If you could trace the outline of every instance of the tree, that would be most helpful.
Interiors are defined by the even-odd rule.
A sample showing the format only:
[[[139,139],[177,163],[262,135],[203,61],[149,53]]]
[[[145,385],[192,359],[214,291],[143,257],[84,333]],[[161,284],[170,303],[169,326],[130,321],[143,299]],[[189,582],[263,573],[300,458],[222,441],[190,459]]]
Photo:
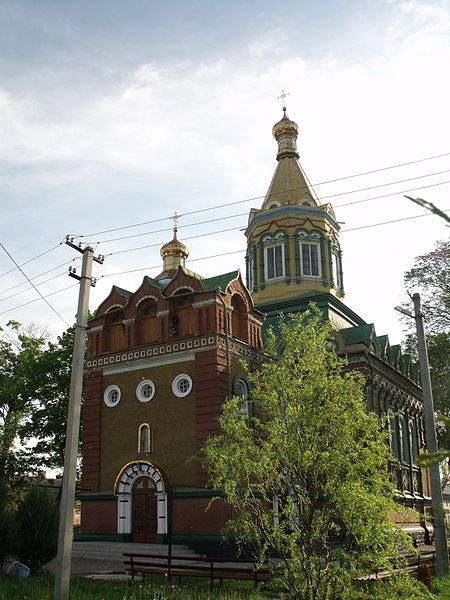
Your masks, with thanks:
[[[11,321],[7,325],[8,329],[0,339],[0,478],[4,478],[11,483],[16,482],[23,476],[48,468],[58,469],[63,467],[66,428],[74,331],[71,327],[59,337],[56,343],[47,341],[47,335],[37,326],[22,327],[19,323]]]
[[[450,332],[450,240],[437,242],[435,250],[423,255],[416,257],[413,267],[405,273],[404,278],[405,288],[411,292],[420,292],[427,333],[432,334]]]
[[[16,321],[10,321],[7,325],[10,329],[10,335],[4,333],[0,340],[0,478],[12,482],[28,469],[25,465],[23,452],[14,447],[21,424],[26,415],[31,411],[33,402],[36,398],[36,387],[39,376],[38,362],[42,354],[45,338],[43,333],[32,328],[25,331]]]
[[[252,542],[261,561],[271,551],[281,556],[276,575],[290,597],[327,600],[356,596],[354,581],[358,575],[370,573],[375,567],[388,567],[388,557],[399,556],[399,544],[405,540],[398,528],[388,520],[389,511],[394,509],[393,492],[388,473],[390,454],[385,429],[375,415],[366,413],[362,375],[354,371],[343,371],[345,364],[330,347],[331,326],[323,324],[318,309],[312,308],[303,315],[294,315],[287,321],[280,320],[278,340],[271,331],[266,347],[268,359],[256,373],[247,372],[252,389],[255,417],[249,421],[240,407],[242,400],[236,397],[226,401],[220,421],[222,433],[209,439],[203,449],[203,462],[210,474],[212,486],[222,490],[225,498],[235,509],[236,518],[229,526],[241,539]]]
[[[424,313],[433,397],[436,413],[442,417],[450,417],[450,240],[437,242],[435,250],[420,256],[416,257],[413,267],[405,273],[404,280],[406,289],[410,292],[419,292]],[[404,350],[418,362],[417,341],[414,329],[414,322],[410,319],[404,320],[410,332],[403,343]],[[438,443],[443,448],[450,449],[450,429],[441,424],[438,430]]]
[[[58,535],[58,507],[55,494],[49,493],[43,486],[35,485],[30,487],[17,512],[17,524],[20,543],[19,560],[29,566],[32,572],[38,571],[56,555]]]
[[[38,358],[37,368],[39,375],[36,387],[36,396],[37,404],[34,408],[26,417],[18,433],[22,440],[34,440],[35,444],[27,452],[30,461],[42,468],[63,469],[67,418],[70,387],[71,365],[73,349],[74,330],[72,326],[57,338],[57,343],[49,342],[47,347]]]

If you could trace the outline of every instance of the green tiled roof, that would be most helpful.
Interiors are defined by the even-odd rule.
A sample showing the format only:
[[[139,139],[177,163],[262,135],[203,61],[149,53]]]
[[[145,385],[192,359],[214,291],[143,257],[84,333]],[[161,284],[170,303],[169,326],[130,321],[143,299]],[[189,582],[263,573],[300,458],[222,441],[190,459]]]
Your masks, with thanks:
[[[373,324],[367,324],[343,329],[339,332],[343,335],[344,340],[346,344],[351,344],[362,343],[369,347],[371,341],[374,328]]]
[[[211,291],[219,287],[222,291],[225,291],[230,282],[237,278],[239,274],[239,269],[231,272],[216,276],[211,278],[201,279],[202,288],[206,291]]]
[[[385,351],[389,340],[388,335],[382,335],[377,337],[379,338],[378,339],[381,350],[384,355],[384,353]]]
[[[159,288],[161,287],[159,281],[148,276],[145,276],[146,282],[147,280],[149,284],[155,287]]]
[[[113,287],[116,292],[120,295],[128,299],[132,296],[133,293],[129,291],[119,287],[116,285],[113,286]]]

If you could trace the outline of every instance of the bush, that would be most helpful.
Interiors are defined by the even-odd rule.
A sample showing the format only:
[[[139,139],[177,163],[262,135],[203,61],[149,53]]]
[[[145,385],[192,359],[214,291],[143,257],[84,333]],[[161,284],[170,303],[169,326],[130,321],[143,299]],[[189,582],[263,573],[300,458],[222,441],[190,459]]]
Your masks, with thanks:
[[[9,488],[4,480],[0,480],[0,572],[4,564],[5,559],[9,556],[14,556],[18,547],[17,537],[18,538],[15,518],[8,502]]]
[[[36,572],[56,556],[58,535],[58,507],[54,495],[47,492],[46,488],[35,486],[30,488],[19,507],[17,515],[17,521],[20,541],[19,560],[29,566],[32,572]]]

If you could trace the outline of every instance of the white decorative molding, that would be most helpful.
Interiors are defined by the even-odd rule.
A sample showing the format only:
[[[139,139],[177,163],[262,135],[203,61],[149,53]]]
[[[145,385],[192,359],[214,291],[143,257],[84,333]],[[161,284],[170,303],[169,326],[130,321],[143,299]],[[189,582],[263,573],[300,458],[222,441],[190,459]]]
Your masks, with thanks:
[[[150,477],[156,486],[157,512],[157,534],[167,534],[167,494],[165,490],[164,482],[161,474],[155,466],[148,462],[140,461],[127,464],[123,467],[116,480],[115,485],[114,492],[118,499],[118,519],[117,530],[118,534],[130,534],[132,531],[132,500],[133,486],[138,478],[144,476]]]

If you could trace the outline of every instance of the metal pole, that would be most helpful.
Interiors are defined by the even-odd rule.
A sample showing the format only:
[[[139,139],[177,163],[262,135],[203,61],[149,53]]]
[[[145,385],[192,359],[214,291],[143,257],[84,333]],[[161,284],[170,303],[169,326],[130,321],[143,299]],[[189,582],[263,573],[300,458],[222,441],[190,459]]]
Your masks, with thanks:
[[[430,454],[436,454],[438,451],[433,401],[428,356],[421,310],[420,295],[416,293],[412,296],[414,304],[414,315],[417,333],[423,400],[427,449]],[[445,525],[439,464],[429,466],[430,475],[434,531],[436,550],[436,572],[439,577],[445,577],[449,569],[449,562],[447,541]]]
[[[67,425],[62,490],[58,543],[58,552],[55,579],[54,600],[68,600],[69,592],[73,530],[73,522],[79,437],[82,387],[87,326],[89,296],[93,258],[93,249],[87,246],[83,251],[83,257],[75,331]]]

